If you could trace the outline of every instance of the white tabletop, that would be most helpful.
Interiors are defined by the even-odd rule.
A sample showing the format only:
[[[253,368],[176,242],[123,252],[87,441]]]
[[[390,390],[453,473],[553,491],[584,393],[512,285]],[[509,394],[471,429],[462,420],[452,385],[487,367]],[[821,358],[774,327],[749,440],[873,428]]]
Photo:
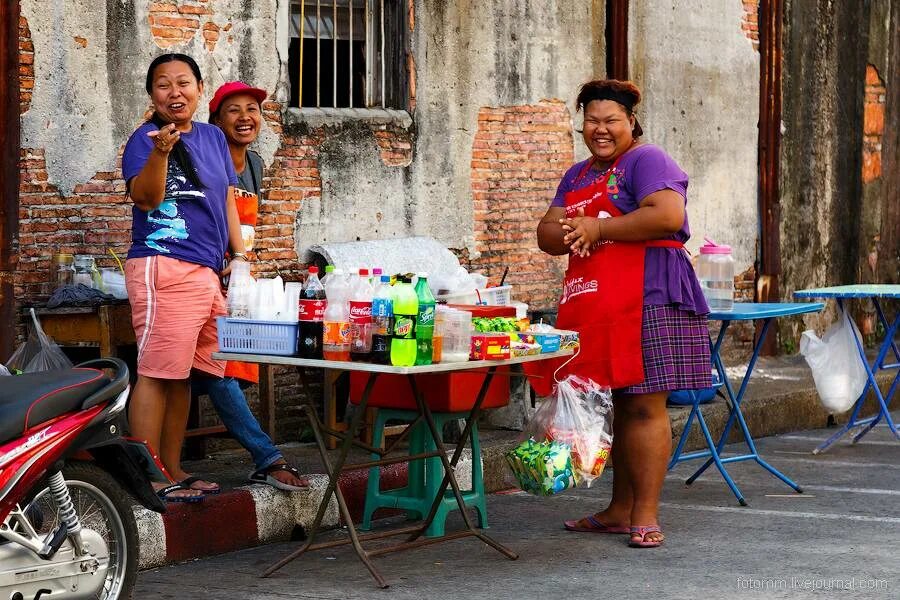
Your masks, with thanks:
[[[217,360],[227,360],[253,363],[294,366],[402,375],[460,371],[525,363],[570,356],[575,352],[570,349],[549,353],[517,357],[504,360],[489,360],[443,363],[427,365],[404,367],[363,362],[343,361],[334,361],[314,359],[307,359],[291,356],[282,356],[220,352],[213,353],[212,357]]]

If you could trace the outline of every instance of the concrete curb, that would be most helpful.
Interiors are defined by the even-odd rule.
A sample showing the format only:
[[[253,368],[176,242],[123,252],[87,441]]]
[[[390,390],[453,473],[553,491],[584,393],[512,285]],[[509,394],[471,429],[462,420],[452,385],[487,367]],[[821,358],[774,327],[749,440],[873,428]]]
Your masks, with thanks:
[[[308,475],[310,490],[288,493],[263,484],[244,486],[205,498],[203,502],[192,504],[169,503],[166,514],[159,514],[135,505],[140,547],[139,569],[147,569],[251,547],[272,542],[304,539],[315,520],[317,510],[327,486],[327,476],[319,474]],[[342,474],[339,484],[354,520],[360,519],[364,507],[368,474],[365,470]],[[399,488],[407,483],[407,464],[401,463],[381,468],[382,489]],[[465,452],[457,467],[457,477],[464,489],[471,481],[471,453]],[[339,509],[333,495],[322,521],[324,528],[339,526]]]
[[[263,485],[244,486],[209,497],[199,504],[171,504],[163,516],[136,506],[140,542],[139,568],[146,569],[237,550],[272,542],[303,539],[312,524],[327,483],[325,475],[309,475],[311,486],[308,491],[288,493]],[[826,427],[829,423],[829,415],[819,402],[814,388],[799,387],[788,391],[758,386],[743,402],[743,412],[754,438],[794,431]],[[485,490],[491,492],[507,489],[513,484],[506,476],[504,453],[517,442],[509,440],[488,446],[482,440],[482,456]],[[340,485],[354,520],[361,518],[369,473],[365,471],[354,471],[341,475]],[[704,406],[703,414],[713,432],[722,430],[728,414],[728,407],[722,400]],[[407,464],[401,463],[382,468],[382,490],[406,485]],[[671,407],[673,445],[681,435],[690,411],[688,407]],[[471,454],[465,453],[457,467],[457,476],[463,488],[471,481]],[[324,527],[339,526],[337,502],[332,498],[323,520]],[[685,447],[687,451],[705,448],[699,429],[695,426]],[[883,389],[892,381],[893,372],[881,372],[878,379]],[[876,406],[871,393],[862,414],[875,414]],[[850,413],[835,418],[833,422],[844,423]],[[735,431],[730,441],[741,441],[739,432]]]

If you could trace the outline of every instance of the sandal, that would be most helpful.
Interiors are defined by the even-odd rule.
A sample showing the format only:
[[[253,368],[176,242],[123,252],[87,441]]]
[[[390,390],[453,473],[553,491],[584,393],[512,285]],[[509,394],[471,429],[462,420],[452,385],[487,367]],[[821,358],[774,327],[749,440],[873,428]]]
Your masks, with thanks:
[[[183,489],[189,489],[202,492],[205,495],[215,495],[220,493],[221,489],[217,484],[211,484],[216,486],[212,488],[194,487],[194,484],[198,482],[205,481],[201,478],[196,476],[190,476],[177,483],[185,488]]]
[[[661,546],[664,540],[646,540],[646,536],[651,533],[657,532],[662,533],[660,527],[655,525],[650,526],[633,526],[629,529],[632,536],[640,536],[640,541],[630,540],[628,545],[631,547],[640,548],[653,548]]]
[[[180,483],[175,483],[159,489],[155,492],[159,498],[166,502],[175,503],[198,503],[204,500],[205,496],[203,494],[191,496],[169,496],[174,492],[184,490],[191,490],[191,488]]]
[[[593,516],[595,515],[589,515],[580,520],[572,520],[564,521],[565,530],[577,532],[603,533],[612,534],[626,534],[631,532],[631,528],[627,526],[608,526],[602,523]],[[582,521],[587,521],[590,526],[581,526],[577,525]]]
[[[248,477],[248,481],[251,483],[267,484],[281,490],[290,492],[303,491],[309,489],[309,484],[307,480],[301,476],[299,470],[285,463],[277,463],[264,468],[251,472]],[[283,482],[272,476],[272,472],[284,471],[305,482],[304,486],[294,486]]]

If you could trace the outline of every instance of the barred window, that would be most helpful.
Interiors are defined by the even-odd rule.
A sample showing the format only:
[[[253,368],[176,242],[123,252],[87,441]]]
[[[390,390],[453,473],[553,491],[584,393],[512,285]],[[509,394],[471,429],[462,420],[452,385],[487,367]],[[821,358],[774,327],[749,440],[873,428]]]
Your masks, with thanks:
[[[291,89],[291,106],[300,107],[368,108],[406,109],[406,0],[292,0],[289,57]]]

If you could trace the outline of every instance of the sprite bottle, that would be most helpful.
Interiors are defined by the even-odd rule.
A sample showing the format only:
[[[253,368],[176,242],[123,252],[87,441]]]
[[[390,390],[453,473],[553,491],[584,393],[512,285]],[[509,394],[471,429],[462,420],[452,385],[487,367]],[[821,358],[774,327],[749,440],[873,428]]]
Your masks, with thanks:
[[[428,365],[432,363],[433,350],[432,345],[435,320],[435,300],[427,282],[427,273],[419,273],[417,283],[415,287],[418,301],[418,310],[416,328],[417,351],[415,365]]]
[[[411,283],[411,276],[402,276],[392,288],[393,296],[394,328],[390,354],[391,364],[395,366],[413,366],[416,362],[417,349],[416,330],[416,324],[419,306],[417,294]]]

